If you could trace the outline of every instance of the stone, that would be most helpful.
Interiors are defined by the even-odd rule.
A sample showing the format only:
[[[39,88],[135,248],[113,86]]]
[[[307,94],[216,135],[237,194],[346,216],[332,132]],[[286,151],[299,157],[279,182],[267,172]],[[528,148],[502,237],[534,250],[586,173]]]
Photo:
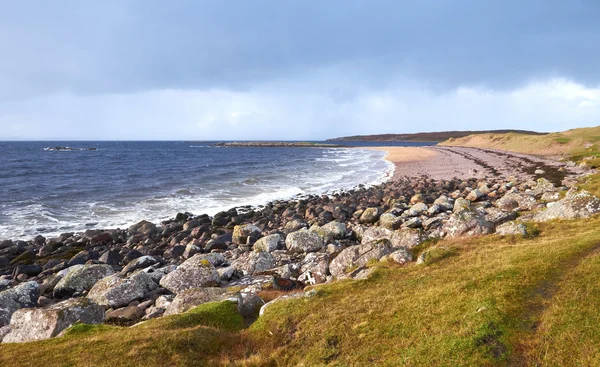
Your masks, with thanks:
[[[132,260],[122,269],[121,273],[124,275],[134,272],[136,270],[146,268],[159,262],[157,259],[151,256],[142,256]]]
[[[382,239],[391,239],[393,232],[392,230],[382,227],[372,226],[364,230],[361,237],[361,243],[364,244],[370,243]]]
[[[521,223],[517,223],[513,221],[509,221],[496,227],[496,234],[503,236],[514,235],[527,236],[527,229],[525,225]]]
[[[477,189],[473,189],[475,190],[470,191],[468,195],[467,194],[466,199],[472,202],[478,201],[479,200],[485,196],[485,194],[479,190]]]
[[[257,294],[248,292],[241,292],[238,303],[238,311],[243,318],[249,319],[257,317],[259,313],[261,308],[265,303]]]
[[[89,324],[98,324],[102,322],[104,318],[104,308],[92,301],[86,298],[72,298],[44,308],[23,308],[15,312],[11,319],[10,326],[11,332],[6,335],[2,341],[4,343],[17,343],[48,339],[56,336],[61,332],[78,322]]]
[[[555,202],[545,210],[539,212],[534,216],[533,221],[539,222],[543,222],[555,219],[567,219],[588,218],[595,214],[600,213],[600,199],[592,195],[588,192],[584,190],[579,190],[573,187],[567,193],[565,198]]]
[[[239,225],[235,226],[233,231],[232,238],[232,242],[236,244],[247,244],[248,238],[257,239],[261,234],[261,229],[251,224],[245,224],[243,225]]]
[[[110,265],[119,265],[123,258],[122,257],[117,251],[112,250],[108,250],[103,253],[98,260],[103,263]]]
[[[275,261],[271,253],[267,252],[256,252],[251,252],[245,253],[231,263],[231,268],[240,271],[245,275],[253,275],[258,272],[272,269],[276,266]]]
[[[392,261],[398,264],[402,265],[412,261],[413,258],[411,253],[409,252],[407,248],[400,248],[385,256],[380,260],[385,261],[385,260],[389,261]]]
[[[67,269],[66,275],[58,282],[54,288],[54,297],[57,298],[71,296],[72,294],[90,290],[98,281],[110,275],[114,274],[114,271],[110,265],[102,264],[95,264],[93,265],[77,265]]]
[[[402,219],[391,213],[385,213],[380,216],[379,220],[379,224],[381,227],[393,230],[397,229],[401,224],[402,223]]]
[[[71,258],[68,262],[68,266],[71,266],[81,264],[85,264],[87,261],[99,258],[99,254],[97,252],[93,251],[89,251],[83,250],[78,253]]]
[[[37,304],[39,289],[37,282],[33,281],[20,284],[19,285],[4,291],[0,292],[0,327],[8,325],[11,319],[12,314],[19,309],[29,307],[33,307]]]
[[[319,236],[314,232],[304,229],[298,230],[287,235],[285,241],[286,247],[290,252],[297,253],[312,252],[320,250],[323,246],[323,242]]]
[[[213,252],[212,253],[204,254],[198,254],[193,256],[198,260],[196,261],[202,260],[206,260],[210,262],[215,267],[223,265],[226,261],[225,257],[221,253]]]
[[[425,234],[419,229],[404,228],[394,232],[391,238],[391,245],[393,249],[407,248],[411,248],[417,246],[426,240]]]
[[[311,280],[307,283],[315,284],[322,283],[326,280],[329,273],[329,262],[330,256],[326,253],[310,253],[300,262],[300,272],[301,274],[298,280],[302,281]]]
[[[165,316],[183,313],[199,305],[210,302],[216,302],[228,300],[235,302],[239,304],[241,301],[241,295],[237,292],[233,292],[224,288],[210,287],[203,288],[193,288],[187,289],[178,294],[168,306],[164,314]]]
[[[490,222],[497,226],[512,220],[516,219],[518,215],[516,212],[511,210],[509,211],[493,207],[491,207],[486,209],[485,220]]]
[[[149,275],[144,272],[138,272],[127,278],[117,274],[112,275],[105,278],[96,283],[89,292],[87,296],[88,298],[105,307],[119,308],[127,305],[133,301],[143,299],[147,293],[157,288],[157,284],[153,281]]]
[[[106,314],[105,322],[108,324],[125,325],[129,325],[134,323],[141,319],[145,314],[144,309],[140,308],[136,306],[128,306],[126,307],[120,308]]]
[[[165,288],[169,289],[173,293],[177,294],[187,289],[194,288],[214,286],[219,285],[220,281],[220,277],[213,264],[205,258],[204,259],[200,253],[192,257],[181,264],[177,269],[166,275],[160,280],[160,285]]]
[[[428,208],[428,206],[424,203],[420,202],[413,205],[406,211],[403,214],[404,217],[415,217],[423,214],[427,212]]]
[[[544,192],[541,197],[541,200],[547,202],[554,202],[560,200],[561,196],[559,192],[553,192],[547,191],[549,192]]]
[[[532,194],[511,192],[505,195],[501,198],[497,200],[494,204],[497,207],[504,210],[531,210],[537,207],[537,202],[535,198]]]
[[[389,240],[384,239],[361,245],[351,246],[345,249],[337,256],[332,260],[329,266],[330,274],[336,277],[342,277],[354,267],[361,267],[366,266],[369,261],[377,261],[386,255],[392,252],[392,248]]]
[[[334,240],[338,240],[343,239],[346,235],[346,228],[345,224],[333,221],[326,224],[322,226],[314,225],[308,230],[316,233],[320,237],[324,244],[328,244],[333,242]]]
[[[454,203],[453,209],[453,213],[458,213],[466,211],[470,211],[472,210],[471,206],[471,202],[465,199],[461,198],[457,198]]]
[[[411,228],[413,229],[422,227],[422,220],[418,217],[412,217],[402,224],[402,228]]]
[[[274,234],[259,238],[253,246],[253,250],[258,252],[262,251],[267,252],[272,252],[278,249],[279,244],[281,241],[281,236],[278,234]]]
[[[141,270],[146,273],[155,283],[159,284],[160,280],[167,274],[177,269],[177,265],[172,264],[161,267],[158,267],[161,265],[157,264]]]
[[[442,229],[450,239],[463,236],[472,236],[483,235],[493,233],[494,229],[494,224],[486,220],[483,214],[473,209],[462,209],[457,212],[455,204],[455,212],[451,214],[448,220],[442,228]],[[461,199],[457,199],[457,203],[462,200]]]
[[[373,207],[369,207],[371,208],[366,208],[362,213],[359,219],[359,222],[365,224],[370,224],[374,223],[378,220],[381,213],[379,208]]]
[[[287,234],[290,233],[297,231],[303,228],[306,229],[308,226],[306,222],[302,220],[298,219],[293,219],[285,224],[283,231],[283,232]]]

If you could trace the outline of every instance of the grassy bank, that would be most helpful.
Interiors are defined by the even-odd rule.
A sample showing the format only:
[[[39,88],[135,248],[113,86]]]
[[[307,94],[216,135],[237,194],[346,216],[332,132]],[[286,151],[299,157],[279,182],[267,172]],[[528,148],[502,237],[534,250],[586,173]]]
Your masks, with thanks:
[[[595,167],[600,166],[600,127],[594,127],[590,128],[583,128],[570,130],[558,133],[554,133],[543,135],[528,135],[515,133],[501,134],[490,134],[472,135],[461,138],[451,139],[439,144],[447,146],[462,146],[498,149],[529,154],[556,156],[562,156],[580,162],[585,158],[593,158],[588,161],[589,165]]]
[[[212,365],[326,365],[349,366],[379,365],[429,366],[520,365],[563,366],[600,365],[600,327],[598,311],[600,304],[600,234],[600,218],[540,224],[538,237],[528,239],[492,236],[457,241],[443,241],[429,248],[430,255],[426,264],[401,267],[388,264],[379,265],[367,281],[344,281],[316,288],[316,295],[310,298],[286,301],[273,305],[259,321],[246,330],[231,303],[205,304],[191,313],[154,320],[133,328],[98,326],[79,326],[62,338],[34,343],[0,346],[0,365],[27,366],[43,364],[50,366],[75,365],[113,366]]]

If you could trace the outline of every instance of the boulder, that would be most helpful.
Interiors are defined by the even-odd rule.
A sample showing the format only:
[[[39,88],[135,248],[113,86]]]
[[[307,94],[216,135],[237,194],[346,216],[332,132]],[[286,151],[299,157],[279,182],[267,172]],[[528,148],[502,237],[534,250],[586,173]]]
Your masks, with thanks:
[[[149,292],[157,288],[157,284],[153,281],[149,275],[144,272],[139,272],[134,274],[130,278],[125,278],[117,274],[112,275],[105,278],[96,283],[89,292],[87,296],[88,298],[105,307],[119,308],[127,305],[133,301],[142,299]]]
[[[305,283],[316,284],[325,282],[329,273],[329,260],[330,256],[326,253],[310,253],[300,262],[300,272],[301,274],[298,280],[305,282]]]
[[[27,342],[46,339],[54,337],[77,322],[81,322],[87,324],[97,324],[102,322],[104,318],[104,308],[92,301],[86,298],[72,298],[44,308],[24,308],[17,311],[13,314],[10,323],[11,332],[4,337],[3,343],[12,343]]]
[[[271,269],[276,266],[275,261],[271,253],[267,252],[254,251],[252,252],[245,253],[232,262],[230,267],[236,270],[240,271],[245,275],[253,275],[254,273],[263,271]]]
[[[391,213],[385,213],[380,216],[379,220],[379,224],[381,227],[393,230],[397,229],[401,224],[402,223],[402,219]]]
[[[178,294],[168,306],[166,307],[165,316],[183,313],[199,305],[210,302],[217,302],[226,300],[230,300],[239,304],[242,301],[239,293],[228,290],[224,288],[212,287],[206,287],[204,288],[193,288],[187,289]]]
[[[470,191],[468,195],[467,194],[466,199],[472,202],[478,201],[479,200],[485,196],[485,194],[479,190],[477,189],[473,189],[475,190]]]
[[[100,256],[99,261],[106,264],[111,265],[117,265],[121,262],[123,258],[117,251],[111,250],[107,250]]]
[[[330,274],[336,277],[342,277],[353,268],[366,266],[369,261],[377,261],[386,255],[392,252],[392,248],[389,240],[384,239],[365,244],[351,246],[345,249],[337,256],[332,260],[329,266]]]
[[[278,234],[273,234],[260,238],[253,246],[253,250],[259,252],[271,252],[276,251],[281,241],[281,236]]]
[[[567,193],[565,198],[555,202],[545,210],[539,212],[533,217],[533,221],[539,222],[543,222],[555,219],[567,219],[588,218],[600,212],[600,199],[592,195],[588,192],[584,190],[578,190],[575,188],[571,188]]]
[[[334,240],[338,240],[343,239],[346,235],[346,227],[344,223],[337,222],[333,221],[326,224],[322,226],[314,225],[309,230],[316,233],[320,237],[324,244],[328,244],[333,242]]]
[[[323,246],[323,242],[319,236],[314,232],[305,229],[301,229],[301,230],[288,234],[285,240],[286,247],[288,251],[297,253],[312,252],[320,250]]]
[[[406,211],[401,215],[404,217],[415,217],[423,214],[427,212],[428,208],[428,207],[425,203],[421,202],[420,202],[413,205]]]
[[[367,224],[375,223],[378,220],[381,213],[380,209],[375,207],[371,207],[365,209],[360,216],[359,221],[360,223]]]
[[[201,255],[197,254],[184,262],[175,270],[164,276],[160,281],[161,286],[168,289],[173,293],[177,294],[187,289],[203,287],[216,286],[220,284],[220,277],[213,264]]]
[[[472,236],[483,235],[493,233],[494,229],[494,224],[486,220],[484,214],[474,209],[461,209],[457,212],[455,204],[455,212],[451,214],[448,220],[442,228],[443,232],[450,238],[454,238],[464,236]],[[462,199],[457,199],[458,204]]]
[[[497,200],[494,204],[497,207],[504,210],[532,210],[538,206],[537,202],[533,194],[523,193],[510,192],[505,195],[501,198]]]
[[[486,213],[485,216],[485,220],[490,222],[497,226],[517,218],[517,213],[511,210],[509,211],[493,207],[485,209]]]
[[[102,264],[96,264],[94,265],[76,265],[67,269],[66,275],[58,282],[54,288],[54,297],[60,298],[70,296],[75,293],[77,293],[90,290],[98,281],[114,273],[114,271],[110,265]]]
[[[249,238],[256,240],[261,234],[261,229],[251,224],[245,224],[243,225],[239,225],[235,226],[233,231],[232,238],[232,242],[236,244],[246,244]]]
[[[109,324],[122,325],[130,325],[136,322],[142,318],[145,314],[144,310],[136,306],[129,306],[117,309],[106,314],[105,322]]]
[[[363,233],[362,231],[361,242],[363,244],[365,244],[382,239],[389,239],[393,236],[393,231],[389,229],[381,227],[374,226],[366,228]]]
[[[393,249],[407,248],[411,248],[417,246],[426,240],[426,236],[422,230],[408,228],[404,228],[399,230],[395,231],[391,237],[391,245]]]
[[[392,261],[398,264],[402,265],[412,261],[413,258],[411,253],[409,252],[407,248],[400,248],[385,256],[380,260],[384,261],[386,260],[388,261]]]
[[[422,227],[422,220],[418,217],[412,217],[402,224],[402,228],[413,228],[413,229]]]
[[[308,226],[306,222],[302,220],[298,219],[293,219],[285,224],[283,231],[283,232],[287,234],[290,233],[297,231],[303,228],[307,228]]]
[[[517,223],[513,221],[511,221],[500,225],[496,227],[496,234],[503,236],[514,235],[527,236],[527,229],[525,225],[521,223]]]
[[[151,256],[142,256],[132,260],[122,269],[121,273],[124,275],[134,272],[136,270],[146,268],[159,262],[157,259]]]
[[[0,327],[2,327],[9,324],[12,314],[19,309],[23,308],[36,306],[38,298],[39,288],[38,284],[34,280],[29,282],[23,283],[13,288],[0,292]]]

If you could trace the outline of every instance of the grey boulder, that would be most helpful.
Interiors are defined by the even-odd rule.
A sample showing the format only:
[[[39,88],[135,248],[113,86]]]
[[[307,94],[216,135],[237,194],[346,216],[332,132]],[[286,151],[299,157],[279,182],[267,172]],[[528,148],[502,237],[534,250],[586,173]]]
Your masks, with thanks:
[[[174,293],[177,294],[187,289],[203,287],[218,286],[220,282],[220,277],[213,264],[199,253],[184,262],[175,270],[165,275],[160,281],[160,285]]]
[[[310,252],[314,252],[320,250],[323,246],[323,242],[319,236],[314,232],[305,229],[301,229],[301,230],[288,234],[285,241],[287,249],[291,252],[299,253]]]
[[[100,264],[95,264],[93,265],[77,265],[70,267],[74,269],[66,269],[67,271],[66,275],[58,282],[54,288],[54,297],[62,297],[69,296],[75,293],[89,290],[100,280],[114,273],[113,269],[110,265]]]
[[[2,327],[9,324],[13,313],[19,309],[23,308],[36,306],[38,298],[39,288],[38,284],[34,280],[29,282],[23,283],[13,288],[0,292],[0,327]]]
[[[119,308],[128,305],[131,301],[142,299],[144,295],[158,287],[149,275],[144,272],[138,272],[127,279],[117,274],[104,278],[95,284],[89,292],[87,296],[88,298],[105,307]]]

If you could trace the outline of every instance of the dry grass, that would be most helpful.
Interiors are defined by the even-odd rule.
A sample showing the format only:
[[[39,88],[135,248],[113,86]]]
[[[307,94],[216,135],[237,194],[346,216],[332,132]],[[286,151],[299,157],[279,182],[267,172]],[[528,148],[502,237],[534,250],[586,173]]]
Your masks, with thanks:
[[[284,301],[274,304],[251,328],[242,330],[243,320],[236,319],[234,307],[229,303],[206,305],[189,314],[155,320],[134,328],[94,327],[80,326],[64,338],[27,344],[0,346],[0,365],[24,366],[49,365],[161,366],[165,365],[314,366],[509,366],[518,365],[541,366],[600,366],[600,315],[600,259],[597,250],[600,246],[600,218],[564,222],[555,222],[538,225],[539,235],[531,239],[490,236],[430,244],[427,250],[432,255],[425,265],[396,266],[382,263],[366,281],[344,281],[316,287],[314,297]]]

